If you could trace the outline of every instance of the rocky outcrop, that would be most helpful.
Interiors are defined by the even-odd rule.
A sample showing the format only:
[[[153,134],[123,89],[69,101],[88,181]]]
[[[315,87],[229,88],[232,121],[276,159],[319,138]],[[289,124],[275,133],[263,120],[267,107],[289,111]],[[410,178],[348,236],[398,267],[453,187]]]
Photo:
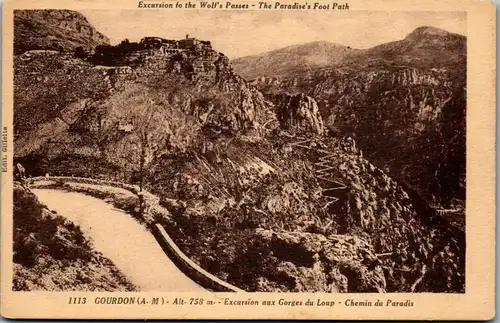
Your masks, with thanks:
[[[275,232],[268,230],[257,230],[256,234],[263,249],[268,249],[271,257],[277,258],[278,264],[274,273],[270,273],[261,279],[259,283],[265,291],[265,286],[269,287],[279,283],[283,286],[288,286],[286,291],[297,292],[385,292],[386,284],[382,267],[373,250],[372,246],[360,237],[345,235],[332,235],[327,237],[319,234],[300,232]],[[267,291],[273,291],[272,287]]]
[[[153,71],[149,66],[133,68],[130,73],[120,73],[120,68],[96,66],[78,59],[55,53],[49,55],[31,51],[15,57],[15,99],[16,103],[15,132],[16,157],[20,158],[45,151],[51,159],[61,155],[76,153],[94,158],[108,157],[116,159],[116,149],[122,150],[127,147],[124,142],[131,139],[130,116],[134,105],[140,104],[133,96],[140,97],[142,106],[148,102],[146,96],[170,107],[165,118],[173,122],[168,126],[159,118],[154,119],[156,130],[164,129],[170,135],[167,145],[183,150],[201,136],[216,137],[222,134],[246,134],[256,137],[262,136],[277,124],[272,104],[257,90],[231,71],[227,63],[222,62],[218,73],[214,70],[201,73],[194,78],[188,73],[179,73],[174,70]],[[48,149],[49,141],[52,147]]]
[[[51,50],[72,51],[79,47],[88,50],[100,45],[109,43],[109,39],[94,28],[81,13],[69,10],[15,10],[14,15],[14,50],[15,54],[19,54],[29,50]]]
[[[324,127],[322,118],[319,112],[318,105],[314,99],[301,93],[302,94],[292,95],[284,94],[275,98],[277,114],[278,119],[282,128],[287,129],[292,129],[300,132],[309,131],[319,135],[324,134]]]
[[[270,128],[275,126],[276,116],[273,111],[271,103],[260,92],[237,75],[232,73],[218,74],[217,89],[225,94],[221,99],[214,102],[213,108],[206,121],[222,125],[227,125],[234,133],[242,130],[255,129],[265,133],[265,128]]]
[[[432,286],[423,284],[418,286],[418,290],[441,291],[449,289],[463,292],[465,268],[465,237],[464,232],[452,226],[439,216],[414,190],[395,181],[383,171],[364,159],[352,139],[348,138],[331,150],[332,154],[328,165],[332,167],[332,177],[347,185],[347,191],[336,205],[332,206],[330,210],[336,214],[335,221],[341,225],[340,232],[350,233],[363,231],[370,237],[369,241],[373,245],[375,252],[389,256],[382,259],[389,290],[410,291],[421,275],[425,281],[435,274],[442,275],[443,279]],[[425,267],[425,274],[420,273]],[[441,261],[441,256],[447,260]],[[455,268],[450,270],[445,268]]]

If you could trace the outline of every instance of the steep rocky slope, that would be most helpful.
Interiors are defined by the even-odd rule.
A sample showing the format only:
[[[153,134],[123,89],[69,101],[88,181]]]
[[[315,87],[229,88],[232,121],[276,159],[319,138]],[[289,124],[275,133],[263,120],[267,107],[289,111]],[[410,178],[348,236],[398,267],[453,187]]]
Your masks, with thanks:
[[[147,147],[147,160],[170,148],[186,149],[186,147],[200,143],[205,136],[230,135],[249,133],[257,136],[266,131],[264,125],[276,123],[272,104],[264,99],[263,95],[230,71],[208,72],[194,79],[190,75],[176,72],[169,66],[162,72],[148,66],[138,68],[131,73],[121,74],[113,67],[96,66],[78,59],[55,53],[37,53],[29,52],[15,57],[15,93],[16,109],[14,117],[15,133],[15,155],[26,163],[31,174],[42,174],[63,164],[70,168],[73,174],[90,175],[84,162],[78,168],[71,160],[97,159],[102,161],[103,172],[109,172],[109,167],[114,169],[120,165],[128,165],[119,172],[121,177],[128,177],[139,168],[140,147]],[[142,131],[152,138],[146,143],[141,136]],[[33,168],[28,160],[38,160]],[[100,170],[96,168],[93,172],[99,174]]]
[[[14,43],[15,53],[18,54],[28,50],[57,50],[72,51],[79,47],[88,50],[102,44],[109,44],[109,39],[94,28],[83,15],[78,12],[69,10],[16,10],[14,13]]]
[[[242,288],[260,291],[348,291],[352,292],[375,291],[464,291],[464,254],[465,244],[463,232],[450,227],[412,191],[408,191],[364,158],[352,139],[290,137],[287,133],[276,133],[271,137],[254,142],[234,139],[213,141],[205,153],[191,150],[183,154],[175,153],[164,156],[155,167],[150,182],[153,191],[161,197],[163,203],[172,213],[172,219],[163,219],[169,232],[190,256],[208,270]],[[446,265],[440,264],[440,257],[444,257]],[[432,275],[440,276],[439,280],[431,280]],[[413,286],[421,276],[422,282]],[[344,247],[349,252],[339,252]]]
[[[368,161],[357,146],[359,135],[354,139],[334,129],[334,104],[306,87],[309,81],[299,79],[289,87],[286,79],[255,84],[268,93],[267,98],[254,86],[235,73],[224,55],[206,50],[168,56],[154,55],[131,66],[121,66],[126,58],[115,65],[99,66],[85,60],[55,52],[28,52],[15,56],[15,159],[25,165],[28,175],[66,175],[113,179],[141,185],[158,196],[171,215],[157,215],[156,221],[162,223],[184,252],[206,269],[221,278],[249,291],[373,292],[394,291],[464,292],[465,255],[464,234],[441,219],[416,192],[390,177],[388,173]],[[339,95],[346,103],[367,100],[363,83],[347,72],[343,75],[346,85]],[[388,72],[382,80],[404,85],[435,81],[402,72],[398,79]],[[397,91],[389,95],[391,88],[384,88],[366,70],[363,78],[376,81],[368,93],[398,99]],[[327,84],[336,70],[314,75]],[[425,108],[420,108],[425,118],[435,118]],[[207,66],[199,72],[200,61]],[[285,87],[290,93],[281,93]]]
[[[465,37],[430,27],[423,27],[415,30],[402,40],[361,51],[333,66],[319,69],[306,69],[301,74],[295,71],[284,77],[263,77],[255,79],[254,84],[271,98],[281,91],[292,93],[305,93],[317,101],[326,128],[334,133],[353,136],[370,160],[396,178],[415,188],[429,201],[446,207],[462,205],[465,195],[465,175],[466,41]],[[253,67],[251,59],[243,72]]]

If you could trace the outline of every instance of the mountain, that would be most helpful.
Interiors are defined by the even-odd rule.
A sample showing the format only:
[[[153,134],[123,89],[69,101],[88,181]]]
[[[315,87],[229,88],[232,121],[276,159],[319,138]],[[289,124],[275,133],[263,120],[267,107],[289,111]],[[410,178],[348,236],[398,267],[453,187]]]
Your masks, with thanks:
[[[206,151],[191,149],[183,153],[171,153],[162,157],[151,170],[150,181],[153,191],[161,197],[161,203],[172,212],[172,217],[160,220],[173,238],[192,259],[217,276],[248,291],[275,292],[344,292],[463,291],[465,242],[463,232],[451,226],[434,212],[412,191],[393,180],[383,171],[366,160],[352,138],[326,138],[312,134],[292,136],[277,132],[258,141],[250,141],[243,137],[229,138],[208,143]]]
[[[462,54],[466,47],[466,40],[465,36],[449,32],[434,27],[424,26],[416,29],[409,34],[402,40],[380,45],[372,48],[367,51],[371,54],[386,54],[399,55],[404,54],[423,55],[423,53],[434,54],[438,51],[445,49],[453,53]]]
[[[125,154],[123,142],[134,137],[133,131],[124,130],[129,122],[150,123],[150,128],[166,130],[164,136],[158,139],[171,146],[182,150],[212,134],[232,134],[263,131],[263,125],[273,121],[273,105],[265,99],[262,94],[249,85],[240,77],[224,70],[227,66],[222,63],[220,71],[206,71],[193,80],[193,73],[186,71],[174,72],[174,65],[178,65],[182,70],[190,68],[192,61],[168,61],[163,73],[157,70],[158,66],[138,67],[129,73],[120,74],[120,67],[97,66],[74,57],[69,57],[55,53],[28,52],[15,58],[15,95],[16,109],[14,118],[16,157],[22,157],[45,150],[44,154],[53,156],[63,152],[70,153],[88,149],[90,156],[110,158],[118,153],[114,148]],[[151,100],[161,103],[156,111],[152,111],[154,120],[140,119],[140,112],[148,112]],[[37,76],[32,78],[32,71],[38,71]],[[131,153],[135,148],[129,147]]]
[[[417,68],[452,68],[455,64],[465,62],[466,56],[466,37],[458,34],[448,32],[444,30],[433,27],[424,26],[416,29],[402,40],[380,45],[369,49],[361,56],[356,60],[360,63],[367,59],[377,61],[387,60],[396,65],[405,65]]]
[[[339,64],[347,58],[355,55],[360,51],[348,47],[323,41],[318,41],[300,45],[291,46],[265,53],[260,55],[256,55],[239,58],[232,61],[232,65],[237,73],[250,80],[262,76],[279,76],[288,75],[300,70],[329,66]]]
[[[421,27],[413,31],[404,39],[360,51],[331,66],[297,71],[293,66],[289,73],[268,77],[269,73],[260,74],[261,66],[255,66],[252,73],[253,62],[249,60],[245,68],[239,68],[244,74],[257,77],[252,83],[270,98],[284,91],[291,94],[304,93],[317,101],[325,127],[336,134],[353,136],[371,161],[394,177],[417,190],[429,203],[447,207],[458,204],[462,205],[465,198],[465,129],[466,89],[466,37],[431,27]],[[242,66],[244,62],[240,60],[238,66]]]
[[[324,68],[333,67],[349,69],[360,68],[364,69],[390,65],[394,66],[401,65],[418,68],[431,68],[435,66],[445,66],[450,67],[458,61],[462,63],[466,58],[466,37],[433,27],[424,26],[416,29],[401,40],[379,45],[368,49],[353,49],[349,47],[323,41],[291,46],[257,55],[238,58],[232,61],[235,71],[248,80],[253,80],[260,77],[275,78],[291,77],[298,73],[303,75],[308,75]],[[447,54],[442,55],[443,51]]]
[[[248,291],[333,292],[464,291],[465,254],[464,233],[439,216],[413,189],[399,182],[369,160],[358,146],[357,138],[333,132],[326,99],[314,91],[307,93],[267,93],[268,83],[250,83],[236,73],[226,56],[211,48],[210,42],[191,39],[175,40],[147,37],[137,43],[124,42],[116,46],[97,46],[93,55],[85,57],[52,51],[27,51],[14,57],[14,135],[15,161],[21,163],[32,176],[48,174],[101,178],[142,185],[157,196],[170,215],[151,214],[155,222],[162,224],[178,245],[191,259],[216,276]],[[356,80],[338,78],[347,85],[344,99],[348,99],[357,85]],[[419,77],[402,73],[397,82],[419,82]],[[288,79],[273,82],[274,89],[287,87]],[[295,88],[308,85],[300,79]],[[364,91],[359,91],[359,100],[365,100]],[[374,87],[370,93],[384,95]],[[325,73],[323,81],[332,81]]]
[[[102,44],[109,44],[109,39],[95,29],[81,13],[69,10],[16,10],[14,13],[14,50],[17,55],[28,50],[57,50],[72,51],[79,47],[88,50]]]

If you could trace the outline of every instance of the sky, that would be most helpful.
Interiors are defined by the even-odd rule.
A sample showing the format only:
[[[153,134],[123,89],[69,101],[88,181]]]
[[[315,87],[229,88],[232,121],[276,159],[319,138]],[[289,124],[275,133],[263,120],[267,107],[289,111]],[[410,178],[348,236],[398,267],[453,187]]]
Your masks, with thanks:
[[[116,44],[127,37],[131,41],[138,41],[145,36],[156,36],[168,39],[181,39],[187,35],[203,40],[210,40],[214,49],[227,55],[230,59],[257,54],[293,45],[317,41],[326,41],[356,48],[369,48],[380,44],[402,39],[416,28],[423,26],[432,26],[456,33],[466,35],[466,12],[429,12],[421,11],[407,12],[363,11],[335,12],[329,11],[312,14],[306,11],[252,10],[235,11],[215,10],[188,10],[148,9],[144,10],[80,10],[94,27],[109,38],[112,44]]]

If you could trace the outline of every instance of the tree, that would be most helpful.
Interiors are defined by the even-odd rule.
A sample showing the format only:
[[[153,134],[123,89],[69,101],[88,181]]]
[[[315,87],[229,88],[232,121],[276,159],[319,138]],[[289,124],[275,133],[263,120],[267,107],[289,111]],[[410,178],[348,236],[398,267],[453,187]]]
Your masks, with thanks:
[[[123,126],[128,128],[124,131],[129,131],[132,136],[131,140],[136,148],[137,147],[139,167],[139,187],[141,192],[143,191],[146,165],[156,156],[158,152],[165,148],[168,143],[170,135],[170,129],[161,122],[167,117],[163,114],[160,104],[149,98],[140,95],[133,101],[136,101],[132,109],[129,109],[122,120],[129,122]]]
[[[157,115],[159,114],[158,107],[153,100],[149,100],[148,104],[144,108],[143,113],[139,115],[134,115],[135,119],[133,122],[135,133],[139,140],[140,152],[140,190],[141,192],[143,187],[144,181],[144,168],[146,161],[148,150],[153,147],[152,139],[154,136],[158,137],[158,135],[162,136],[164,135],[157,126],[158,124],[158,119],[156,119]]]
[[[168,94],[139,84],[128,84],[120,91],[110,97],[106,104],[106,118],[113,125],[106,127],[106,135],[111,139],[106,150],[107,157],[110,162],[121,165],[122,169],[137,173],[140,190],[143,190],[148,167],[154,161],[174,147],[182,150],[189,146],[196,134],[199,126],[194,118],[186,114],[174,103],[169,103]]]

